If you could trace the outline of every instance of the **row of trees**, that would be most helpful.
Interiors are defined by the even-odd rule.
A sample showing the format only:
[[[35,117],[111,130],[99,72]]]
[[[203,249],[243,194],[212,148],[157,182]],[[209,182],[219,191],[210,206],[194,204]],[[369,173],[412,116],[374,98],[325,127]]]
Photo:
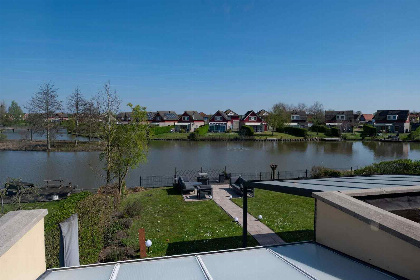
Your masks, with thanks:
[[[149,127],[147,124],[147,117],[146,108],[136,105],[128,104],[132,111],[132,121],[127,125],[118,125],[116,115],[119,111],[121,101],[116,91],[111,89],[109,81],[98,94],[90,99],[85,98],[78,87],[74,91],[67,99],[67,104],[68,110],[72,115],[71,121],[74,122],[74,130],[76,134],[85,133],[90,138],[94,136],[99,138],[105,145],[105,149],[100,155],[100,159],[105,162],[106,182],[109,184],[116,180],[118,185],[120,195],[125,187],[125,179],[130,169],[137,167],[140,163],[145,161],[147,157],[149,134]],[[28,111],[28,122],[32,128],[38,132],[46,134],[47,144],[47,150],[51,150],[51,138],[54,133],[59,127],[60,123],[54,120],[54,115],[62,110],[63,104],[58,98],[58,89],[51,83],[44,83],[32,97],[26,108]]]
[[[319,102],[315,102],[313,105],[309,106],[303,103],[299,103],[298,105],[291,105],[281,102],[274,105],[269,113],[267,120],[267,123],[276,130],[283,130],[286,125],[291,122],[291,118],[292,112],[305,112],[309,116],[314,125],[319,125],[324,124],[325,120],[325,113],[323,105]]]
[[[12,101],[9,107],[7,108],[6,102],[2,101],[0,103],[0,125],[5,126],[14,125],[22,123],[24,115],[23,111],[16,101]]]

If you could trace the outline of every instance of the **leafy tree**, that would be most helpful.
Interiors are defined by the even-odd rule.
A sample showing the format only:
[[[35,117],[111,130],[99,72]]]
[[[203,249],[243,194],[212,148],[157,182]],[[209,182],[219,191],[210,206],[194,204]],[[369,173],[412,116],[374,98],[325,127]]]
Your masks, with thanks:
[[[77,147],[78,141],[78,137],[80,133],[79,127],[82,116],[83,108],[86,104],[86,101],[82,95],[80,90],[77,86],[73,92],[68,98],[67,103],[68,111],[73,114],[72,115],[75,125],[75,129],[74,129],[76,136],[75,144]]]
[[[132,111],[132,121],[127,124],[116,125],[115,132],[110,142],[110,153],[109,157],[110,163],[108,164],[112,176],[118,180],[118,186],[119,194],[122,194],[125,187],[125,179],[130,169],[134,169],[141,163],[146,161],[147,157],[149,137],[149,126],[147,123],[147,114],[144,107],[140,107],[139,105],[133,106],[132,104],[128,104]]]
[[[23,114],[24,114],[21,108],[16,101],[12,101],[11,104],[8,109],[8,114],[11,119],[13,124],[16,124],[21,122],[23,118]]]
[[[51,119],[54,115],[57,112],[62,109],[61,101],[58,100],[57,90],[51,82],[44,84],[40,86],[39,91],[34,94],[27,106],[28,111],[29,115],[28,119],[32,127],[36,131],[42,134],[46,131],[47,145],[47,149],[50,150],[51,148],[51,138],[53,138],[54,134],[58,129],[58,122],[56,122]]]
[[[267,123],[277,131],[285,129],[284,128],[286,123],[290,123],[290,119],[291,115],[290,116],[291,107],[288,105],[284,103],[278,103],[273,106],[271,111],[270,111],[267,119]]]
[[[5,101],[1,101],[0,104],[0,125],[3,126],[7,126],[9,123],[9,121],[6,109],[6,105]]]
[[[105,171],[106,169],[106,180],[107,184],[111,183],[112,177],[111,179],[112,166],[113,162],[112,155],[112,147],[113,139],[116,135],[117,129],[117,121],[115,117],[119,110],[120,100],[117,95],[116,91],[112,92],[111,90],[110,81],[104,85],[103,91],[99,92],[97,97],[97,101],[100,118],[101,118],[99,130],[99,136],[101,140],[105,142],[106,146],[105,151],[101,153],[100,158],[105,160],[106,164]]]
[[[12,201],[11,199],[12,204],[16,205],[18,210],[22,209],[21,203],[23,196],[28,195],[35,195],[38,193],[36,188],[34,187],[29,187],[23,184],[21,179],[12,178],[8,178],[8,179],[5,185],[5,190],[6,192],[8,188],[12,187],[15,192],[15,193],[12,197]]]

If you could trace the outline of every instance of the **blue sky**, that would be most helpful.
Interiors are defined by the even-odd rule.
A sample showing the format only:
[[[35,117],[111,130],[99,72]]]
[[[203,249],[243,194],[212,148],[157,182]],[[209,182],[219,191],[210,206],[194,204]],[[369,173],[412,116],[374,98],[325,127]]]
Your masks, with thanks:
[[[59,89],[60,98],[64,100],[77,85],[88,98],[97,93],[108,79],[125,104],[129,102],[146,106],[150,110],[195,110],[212,113],[219,109],[231,108],[241,114],[249,110],[270,109],[275,102],[295,103],[321,101],[326,109],[354,109],[368,113],[381,109],[420,109],[420,1],[356,1],[296,1],[173,1],[42,1],[0,1],[0,99],[10,103],[13,99],[24,105],[42,82],[52,81]]]

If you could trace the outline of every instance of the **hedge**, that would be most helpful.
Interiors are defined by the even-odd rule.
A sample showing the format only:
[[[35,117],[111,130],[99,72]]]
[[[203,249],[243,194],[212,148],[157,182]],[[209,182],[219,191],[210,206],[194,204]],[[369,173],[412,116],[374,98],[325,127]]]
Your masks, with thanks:
[[[416,130],[411,132],[409,136],[410,139],[416,141],[420,141],[420,128],[419,126]]]
[[[254,134],[254,130],[251,126],[243,125],[240,130],[240,134],[243,136],[253,136]]]
[[[313,125],[310,127],[310,131],[314,132],[325,133],[327,132],[328,128],[324,125]]]
[[[153,135],[157,135],[166,133],[170,133],[171,131],[174,127],[175,126],[167,126],[163,127],[155,126],[156,127],[151,127],[151,132]]]
[[[330,127],[332,128],[327,128],[326,132],[325,133],[326,136],[340,137],[341,133],[339,129],[335,127]]]
[[[373,175],[377,174],[402,175],[420,175],[420,160],[415,161],[408,159],[400,159],[402,160],[387,161],[373,164],[360,169],[355,170],[354,175]]]
[[[290,135],[296,136],[299,137],[307,137],[308,133],[308,131],[306,129],[294,127],[285,127],[284,130],[284,132]]]
[[[206,135],[207,134],[209,129],[209,125],[204,125],[202,126],[201,126],[194,131],[197,135],[202,136]]]
[[[377,128],[373,126],[369,125],[365,125],[367,124],[363,125],[363,132],[361,134],[362,138],[367,137],[375,137],[377,134]]]

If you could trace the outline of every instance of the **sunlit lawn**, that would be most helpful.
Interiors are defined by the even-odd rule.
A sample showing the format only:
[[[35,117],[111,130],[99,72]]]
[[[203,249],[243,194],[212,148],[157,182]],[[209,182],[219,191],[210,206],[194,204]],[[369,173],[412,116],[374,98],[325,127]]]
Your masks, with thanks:
[[[281,238],[287,242],[293,242],[309,240],[313,240],[314,236],[314,199],[310,198],[292,195],[271,191],[256,189],[254,198],[248,198],[248,212],[255,217],[262,215],[262,222],[278,234]],[[232,199],[238,205],[242,207],[242,198]]]
[[[146,238],[151,240],[153,244],[148,255],[151,257],[217,250],[235,248],[241,247],[242,243],[241,235],[243,229],[233,221],[213,200],[194,202],[185,202],[179,193],[172,188],[159,188],[131,194],[122,202],[122,208],[129,200],[134,200],[141,204],[141,213],[140,217],[136,218],[129,231],[129,236],[126,240],[127,247],[138,248],[138,228],[145,228]],[[248,246],[255,246],[259,244],[249,235]]]
[[[189,133],[165,133],[161,134],[155,135],[151,138],[154,139],[187,139]]]

